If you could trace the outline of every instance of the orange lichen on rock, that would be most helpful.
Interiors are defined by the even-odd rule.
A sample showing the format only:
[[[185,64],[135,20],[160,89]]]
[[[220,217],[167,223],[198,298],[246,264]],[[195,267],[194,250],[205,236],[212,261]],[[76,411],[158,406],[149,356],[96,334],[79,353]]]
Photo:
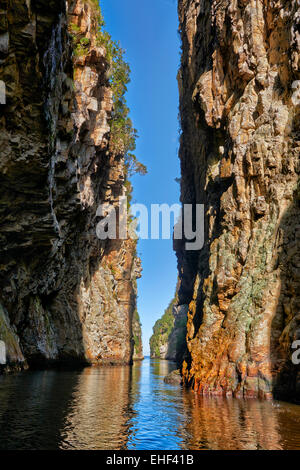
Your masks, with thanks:
[[[300,399],[300,366],[292,363],[292,342],[300,337],[300,295],[299,198],[300,102],[298,98],[300,44],[299,39],[300,12],[298,0],[289,2],[264,0],[239,1],[179,0],[180,27],[182,42],[182,62],[179,74],[180,108],[182,133],[180,150],[181,168],[181,199],[183,203],[205,204],[205,245],[199,252],[189,252],[177,247],[180,277],[179,304],[189,304],[187,331],[187,355],[182,371],[185,382],[193,386],[197,393],[269,398],[274,392],[291,399]]]

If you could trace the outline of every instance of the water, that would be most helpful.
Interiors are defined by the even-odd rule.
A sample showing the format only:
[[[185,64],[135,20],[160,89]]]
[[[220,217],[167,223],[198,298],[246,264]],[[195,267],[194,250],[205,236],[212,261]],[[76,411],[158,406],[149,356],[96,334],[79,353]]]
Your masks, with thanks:
[[[163,382],[163,377],[176,367],[172,362],[146,359],[141,363],[136,363],[133,367],[89,368],[79,371],[34,371],[0,377],[0,449],[148,449],[152,450],[205,449],[300,449],[300,406],[274,401],[270,402],[255,400],[223,399],[214,398],[204,399],[180,388]]]

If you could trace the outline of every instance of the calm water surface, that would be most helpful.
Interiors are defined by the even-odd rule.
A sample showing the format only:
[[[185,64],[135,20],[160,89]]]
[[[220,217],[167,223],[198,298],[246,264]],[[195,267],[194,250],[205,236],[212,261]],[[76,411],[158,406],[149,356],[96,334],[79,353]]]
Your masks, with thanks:
[[[27,372],[0,378],[0,449],[140,449],[161,450],[194,449],[300,449],[300,406],[275,401],[267,402],[256,400],[222,399],[204,399],[180,388],[163,382],[163,377],[176,367],[173,363],[146,358],[142,363],[136,363],[133,367],[87,368],[81,371],[49,371]]]

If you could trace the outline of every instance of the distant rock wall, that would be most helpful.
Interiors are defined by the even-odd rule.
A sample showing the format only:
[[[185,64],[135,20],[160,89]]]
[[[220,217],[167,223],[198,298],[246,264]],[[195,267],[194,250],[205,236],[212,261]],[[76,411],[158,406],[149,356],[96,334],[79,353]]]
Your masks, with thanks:
[[[182,132],[180,152],[181,168],[181,198],[183,203],[205,203],[205,245],[199,252],[188,252],[181,248],[177,250],[180,277],[179,304],[189,304],[187,331],[188,356],[183,365],[184,380],[200,394],[271,397],[272,393],[292,399],[300,399],[300,366],[291,362],[293,341],[300,338],[300,317],[299,164],[300,135],[299,130],[300,90],[300,8],[298,0],[200,0],[179,0],[179,13],[182,44],[182,62],[178,77],[180,93],[180,109]]]
[[[0,186],[0,216],[1,224],[0,247],[0,340],[5,341],[8,363],[6,368],[23,367],[27,364],[78,361],[90,363],[129,363],[132,359],[132,318],[136,305],[136,278],[140,277],[140,261],[136,255],[136,242],[131,240],[101,241],[96,238],[97,206],[105,201],[116,206],[119,197],[125,194],[124,157],[111,150],[109,121],[113,105],[111,88],[109,82],[109,65],[105,49],[96,45],[97,24],[95,7],[97,3],[92,0],[54,1],[3,0],[0,6],[0,78],[6,85],[6,105],[0,105]],[[74,53],[70,28],[75,26],[83,38],[84,52]]]
[[[144,358],[143,352],[142,335],[142,329],[139,315],[137,311],[138,310],[135,310],[133,316],[132,326],[133,338],[133,360],[143,360]]]
[[[151,357],[176,361],[180,362],[185,352],[186,346],[186,329],[188,305],[183,305],[177,306],[177,290],[176,294],[168,306],[161,318],[157,320],[153,328],[153,334],[150,339],[150,351]]]

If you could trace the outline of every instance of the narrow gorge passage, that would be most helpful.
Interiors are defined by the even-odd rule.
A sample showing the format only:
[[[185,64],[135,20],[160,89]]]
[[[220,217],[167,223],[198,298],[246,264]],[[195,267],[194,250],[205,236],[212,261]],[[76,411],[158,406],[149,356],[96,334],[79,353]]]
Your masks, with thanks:
[[[0,449],[156,450],[300,450],[300,194],[299,188],[300,112],[300,0],[177,0],[2,0],[0,8]]]

